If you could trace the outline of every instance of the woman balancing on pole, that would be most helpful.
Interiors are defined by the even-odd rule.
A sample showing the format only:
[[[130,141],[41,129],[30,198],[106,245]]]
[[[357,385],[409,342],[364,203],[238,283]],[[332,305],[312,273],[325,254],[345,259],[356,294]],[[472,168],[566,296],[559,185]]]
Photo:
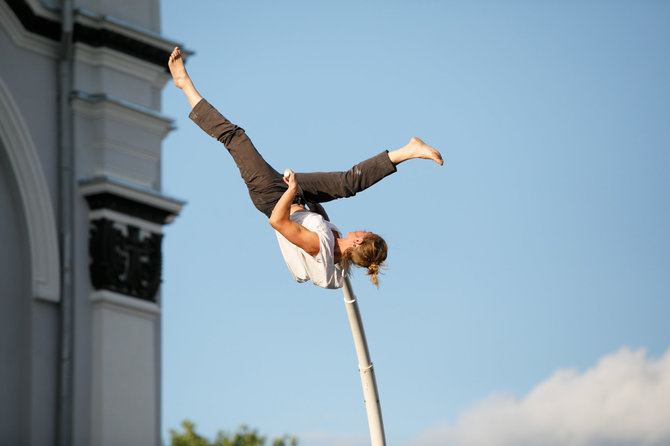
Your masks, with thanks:
[[[185,69],[179,48],[175,48],[170,57],[168,65],[176,86],[183,90],[192,108],[190,118],[208,134],[224,144],[236,163],[248,188],[251,199],[257,209],[269,217],[269,223],[276,231],[281,250],[288,267],[297,282],[311,280],[313,284],[325,288],[342,288],[350,264],[365,268],[373,283],[378,284],[377,275],[387,256],[387,245],[381,237],[373,233],[363,231],[349,232],[343,239],[339,230],[325,218],[319,203],[352,196],[371,186],[396,170],[396,165],[409,159],[420,158],[432,160],[439,164],[443,164],[440,153],[417,138],[412,138],[406,146],[390,152],[386,151],[358,164],[345,172],[311,173],[295,173],[287,169],[284,176],[272,168],[257,151],[243,129],[231,123],[198,94]],[[304,207],[306,202],[319,213],[311,212]]]

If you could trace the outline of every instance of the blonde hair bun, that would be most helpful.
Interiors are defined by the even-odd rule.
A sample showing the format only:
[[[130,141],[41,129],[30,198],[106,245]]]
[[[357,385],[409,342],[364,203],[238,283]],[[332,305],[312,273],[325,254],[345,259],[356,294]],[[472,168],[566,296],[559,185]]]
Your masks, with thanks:
[[[352,264],[367,269],[366,275],[370,276],[371,282],[379,288],[377,276],[380,272],[380,268],[385,267],[385,262],[387,255],[387,245],[383,238],[375,234],[371,234],[363,239],[363,243],[355,248],[349,248],[342,254],[341,263],[347,275],[349,272],[349,266]]]

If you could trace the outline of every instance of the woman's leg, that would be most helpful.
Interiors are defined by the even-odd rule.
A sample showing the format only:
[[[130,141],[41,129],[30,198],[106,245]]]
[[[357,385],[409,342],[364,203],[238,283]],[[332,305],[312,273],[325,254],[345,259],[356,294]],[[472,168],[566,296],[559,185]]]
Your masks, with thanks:
[[[277,201],[286,189],[286,184],[282,181],[282,176],[265,161],[255,148],[243,129],[227,120],[198,93],[185,69],[180,50],[175,48],[168,63],[175,85],[183,90],[192,108],[189,117],[208,134],[223,143],[233,158],[249,191],[250,196],[256,208],[269,217]]]
[[[401,148],[389,152],[385,151],[356,165],[344,172],[310,173],[296,173],[296,179],[303,190],[305,200],[309,202],[323,203],[339,198],[350,197],[368,188],[392,173],[396,172],[396,165],[407,160],[419,158],[432,160],[441,165],[443,164],[442,158],[439,152],[426,144],[418,138],[412,138],[409,143]]]
[[[253,204],[263,213],[270,216],[276,203],[286,189],[281,175],[267,163],[257,151],[243,129],[231,123],[201,97],[195,88],[185,69],[179,48],[175,48],[168,63],[175,85],[183,90],[192,108],[190,116],[204,131],[224,144],[233,157],[248,188]],[[302,189],[305,200],[318,203],[330,201],[338,198],[349,197],[371,186],[396,170],[396,165],[409,159],[418,158],[430,159],[442,165],[442,158],[437,151],[417,138],[412,138],[409,144],[399,149],[382,153],[358,164],[345,172],[309,173],[296,174],[296,178]]]
[[[267,163],[255,148],[248,136],[242,128],[230,122],[203,98],[192,110],[189,117],[208,134],[224,144],[234,160],[247,187],[252,201],[256,208],[269,217],[276,203],[285,191],[287,187],[279,173]]]
[[[388,153],[385,151],[354,166],[347,171],[335,172],[296,173],[296,180],[302,189],[305,200],[309,202],[324,203],[339,198],[350,197],[361,191],[366,189],[397,170],[389,158]]]

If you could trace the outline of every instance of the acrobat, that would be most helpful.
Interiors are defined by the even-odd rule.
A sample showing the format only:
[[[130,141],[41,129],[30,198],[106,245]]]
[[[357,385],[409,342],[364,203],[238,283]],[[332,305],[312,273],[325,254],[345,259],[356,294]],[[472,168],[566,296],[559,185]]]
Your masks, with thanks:
[[[398,164],[411,159],[427,159],[443,165],[441,153],[417,138],[411,138],[408,144],[396,150],[385,151],[362,162],[343,172],[309,173],[295,173],[288,168],[283,175],[270,166],[258,152],[243,129],[232,123],[223,116],[199,94],[185,68],[180,48],[176,47],[170,56],[168,64],[175,85],[184,92],[192,109],[189,116],[202,130],[223,144],[234,160],[248,189],[252,201],[256,208],[268,217],[270,225],[275,229],[280,248],[287,265],[297,283],[309,281],[320,287],[334,289],[341,288],[352,264],[367,270],[373,284],[378,285],[378,274],[387,257],[387,243],[375,233],[363,231],[348,232],[345,236],[326,218],[320,203],[351,196],[368,188],[395,171]]]

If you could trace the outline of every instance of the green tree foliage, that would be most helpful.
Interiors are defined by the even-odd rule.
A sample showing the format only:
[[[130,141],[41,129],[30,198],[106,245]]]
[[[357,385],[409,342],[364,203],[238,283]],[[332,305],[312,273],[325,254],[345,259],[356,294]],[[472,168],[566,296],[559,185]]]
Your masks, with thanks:
[[[267,438],[260,435],[256,429],[251,429],[245,425],[240,425],[236,431],[232,433],[221,431],[217,433],[215,440],[211,442],[207,439],[199,435],[195,431],[195,424],[187,419],[182,422],[183,432],[178,432],[174,430],[170,429],[171,442],[171,446],[264,446]],[[294,436],[285,435],[285,436],[273,439],[272,446],[298,446],[298,439]]]

